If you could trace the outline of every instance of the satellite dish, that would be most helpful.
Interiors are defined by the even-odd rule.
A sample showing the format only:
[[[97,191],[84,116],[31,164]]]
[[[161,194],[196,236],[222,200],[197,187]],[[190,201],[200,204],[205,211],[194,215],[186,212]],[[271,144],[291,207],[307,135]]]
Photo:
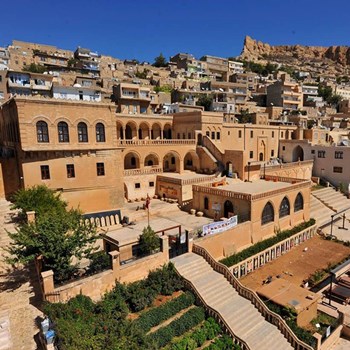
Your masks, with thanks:
[[[73,85],[73,87],[77,87],[80,88],[81,86],[81,85],[77,83]]]

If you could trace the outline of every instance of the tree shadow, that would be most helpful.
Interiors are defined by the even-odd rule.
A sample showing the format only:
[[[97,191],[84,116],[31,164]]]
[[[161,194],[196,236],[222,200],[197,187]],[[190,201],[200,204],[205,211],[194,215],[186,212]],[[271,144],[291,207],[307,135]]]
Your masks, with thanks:
[[[29,283],[28,293],[33,293],[33,295],[29,297],[29,303],[42,311],[42,293],[38,277],[35,268],[34,264],[28,265],[30,266],[16,267],[8,266],[4,272],[4,270],[0,272],[0,293],[5,292],[13,292],[22,287],[24,283]]]
[[[3,292],[12,292],[16,290],[22,286],[25,283],[29,281],[29,268],[27,267],[21,267],[19,268],[13,267],[9,265],[9,266],[0,272],[0,293]]]

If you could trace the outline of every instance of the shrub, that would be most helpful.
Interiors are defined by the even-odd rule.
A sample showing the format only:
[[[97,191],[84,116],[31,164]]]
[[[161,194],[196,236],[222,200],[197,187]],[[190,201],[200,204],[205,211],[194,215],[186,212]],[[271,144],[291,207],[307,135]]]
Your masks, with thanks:
[[[139,318],[135,322],[140,328],[147,332],[153,327],[170,318],[175,315],[180,311],[187,308],[194,303],[195,299],[191,292],[186,292],[175,299],[167,302],[163,305],[145,312],[141,314]]]
[[[164,295],[172,295],[176,291],[183,289],[184,286],[182,277],[178,275],[173,264],[171,262],[161,268],[151,271],[148,276],[147,281],[148,285],[157,291],[157,293]]]
[[[149,339],[155,342],[159,348],[163,347],[170,342],[172,338],[176,336],[180,336],[200,323],[205,319],[204,308],[196,307],[191,309],[184,314],[179,318],[175,320],[168,325],[159,329],[155,332],[149,335]]]
[[[160,248],[160,238],[150,226],[143,228],[142,234],[139,237],[139,245],[140,251],[142,255],[147,255]]]
[[[296,336],[301,340],[311,346],[314,347],[316,343],[316,340],[311,333],[297,325],[296,320],[297,315],[295,310],[290,308],[286,308],[269,301],[264,302],[270,310],[280,315],[286,322]]]
[[[275,236],[259,242],[248,248],[236,254],[234,254],[221,260],[220,262],[229,267],[234,265],[276,244],[311,226],[315,224],[315,219],[311,219],[308,221],[300,224],[296,226],[291,229],[280,232]]]
[[[240,346],[236,345],[233,344],[233,341],[231,337],[227,335],[223,335],[217,339],[211,344],[207,347],[204,349],[209,350],[230,350],[234,349],[235,350],[239,350],[241,349]]]
[[[190,332],[186,333],[186,336],[179,339],[173,340],[170,346],[166,347],[167,350],[173,350],[192,349],[192,345],[195,349],[202,346],[207,340],[211,340],[218,336],[222,331],[220,327],[213,318],[208,318],[200,327]]]
[[[157,294],[155,290],[148,286],[145,280],[132,283],[127,287],[125,295],[125,300],[129,307],[132,312],[137,312],[142,310],[152,304]]]
[[[93,253],[90,258],[90,263],[88,269],[88,273],[95,273],[111,268],[111,257],[104,251],[98,251],[100,252]]]

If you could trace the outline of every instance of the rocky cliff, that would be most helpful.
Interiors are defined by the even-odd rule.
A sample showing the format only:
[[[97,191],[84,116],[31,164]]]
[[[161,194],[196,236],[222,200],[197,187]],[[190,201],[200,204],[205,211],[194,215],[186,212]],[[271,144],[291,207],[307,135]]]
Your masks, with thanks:
[[[338,72],[343,71],[346,66],[350,65],[350,47],[346,46],[336,46],[326,47],[312,46],[292,45],[274,46],[255,40],[248,36],[246,36],[244,42],[244,46],[240,57],[248,60],[261,61],[268,61],[299,66],[304,64],[314,66],[312,65],[321,66],[329,65]]]

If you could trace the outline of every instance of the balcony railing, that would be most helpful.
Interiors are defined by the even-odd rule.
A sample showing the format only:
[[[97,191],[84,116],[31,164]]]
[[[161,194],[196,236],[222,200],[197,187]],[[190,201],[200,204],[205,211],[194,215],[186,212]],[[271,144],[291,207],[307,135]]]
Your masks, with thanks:
[[[139,169],[128,169],[124,170],[124,176],[142,175],[149,174],[153,174],[160,173],[163,171],[162,167],[158,166],[156,167],[147,168]]]
[[[167,139],[147,140],[142,140],[136,139],[134,140],[118,140],[117,143],[120,146],[140,146],[161,145],[194,145],[196,144],[196,140],[192,139]]]

